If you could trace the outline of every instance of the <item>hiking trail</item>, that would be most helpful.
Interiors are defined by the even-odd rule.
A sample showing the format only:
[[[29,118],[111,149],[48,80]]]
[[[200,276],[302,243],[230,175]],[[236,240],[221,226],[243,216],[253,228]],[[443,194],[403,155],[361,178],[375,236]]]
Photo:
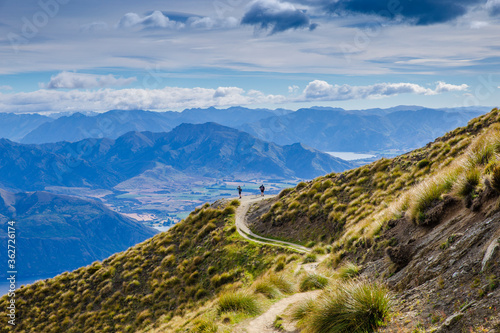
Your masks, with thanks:
[[[301,292],[282,299],[274,304],[264,313],[248,322],[243,323],[234,330],[235,333],[296,333],[300,332],[294,325],[286,321],[283,325],[283,329],[277,329],[272,326],[277,316],[282,316],[287,308],[291,305],[302,301],[309,298],[315,298],[320,294],[321,290]],[[255,234],[248,228],[247,221],[247,213],[252,204],[264,200],[275,197],[272,195],[267,195],[263,197],[259,195],[244,196],[240,201],[241,203],[237,210],[235,218],[235,224],[240,235],[246,239],[255,242],[268,245],[286,247],[303,253],[307,253],[311,251],[309,248],[289,242],[266,238]],[[300,269],[304,269],[308,274],[316,273],[319,263],[328,256],[324,255],[318,257],[318,261],[313,263],[300,264],[296,270],[296,274]]]

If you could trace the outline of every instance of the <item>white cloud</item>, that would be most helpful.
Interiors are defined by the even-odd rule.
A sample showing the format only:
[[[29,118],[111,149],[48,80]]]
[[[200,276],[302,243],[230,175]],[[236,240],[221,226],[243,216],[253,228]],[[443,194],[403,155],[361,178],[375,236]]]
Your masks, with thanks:
[[[138,26],[145,28],[159,28],[178,29],[184,27],[184,24],[176,21],[171,20],[160,11],[155,11],[150,15],[142,17],[135,13],[128,13],[123,16],[116,26],[119,28],[130,28]]]
[[[267,95],[261,92],[253,90],[246,92],[242,89],[237,87],[222,87],[215,89],[166,87],[162,89],[101,89],[96,91],[82,90],[61,91],[53,90],[40,90],[27,93],[5,94],[0,93],[0,110],[7,112],[18,112],[77,111],[85,110],[102,111],[116,109],[175,110],[197,107],[249,105],[260,104],[278,104],[286,101],[286,97],[279,95]]]
[[[47,112],[82,111],[86,110],[103,111],[114,109],[175,110],[189,108],[224,107],[242,105],[248,106],[257,105],[270,105],[299,102],[326,101],[334,101],[377,98],[393,96],[405,93],[423,95],[436,95],[442,93],[467,90],[467,85],[453,85],[438,81],[435,89],[428,88],[412,83],[382,83],[366,86],[332,85],[325,81],[316,80],[310,82],[299,97],[296,94],[298,86],[290,86],[289,96],[268,94],[255,90],[245,90],[238,87],[219,87],[215,89],[198,87],[192,88],[167,87],[160,89],[120,89],[76,90],[63,91],[42,89],[34,92],[20,93],[0,94],[0,109],[4,112]],[[53,78],[52,83],[57,86],[89,86],[89,82],[75,81],[58,81]],[[93,84],[99,81],[89,81]]]
[[[113,75],[99,75],[70,72],[63,71],[55,76],[52,76],[49,82],[45,84],[40,84],[40,88],[53,89],[83,89],[100,88],[114,86],[123,86],[128,85],[137,80],[135,77],[127,78],[116,77]]]
[[[435,90],[436,93],[442,93],[456,91],[465,91],[469,88],[467,84],[457,85],[448,84],[444,82],[440,81],[438,83],[437,81],[437,86]]]
[[[155,11],[151,14],[143,17],[136,13],[128,13],[121,18],[116,27],[124,29],[137,27],[144,28],[166,29],[177,30],[189,28],[196,29],[206,30],[224,28],[235,28],[239,25],[239,21],[233,17],[220,18],[202,17],[195,16],[187,18],[186,22],[182,22],[171,19],[160,11]]]
[[[0,90],[13,90],[13,89],[11,86],[7,85],[2,85],[1,87],[0,85]]]
[[[382,83],[366,86],[332,85],[325,81],[315,80],[308,84],[300,98],[301,101],[315,100],[332,101],[358,99],[377,98],[392,96],[406,93],[422,95],[434,95],[446,92],[455,91],[462,91],[467,90],[468,86],[464,84],[459,86],[440,82],[437,83],[436,89],[425,88],[417,84],[409,83]]]
[[[488,22],[482,21],[471,21],[470,24],[470,28],[473,29],[480,29],[488,26],[489,24]]]

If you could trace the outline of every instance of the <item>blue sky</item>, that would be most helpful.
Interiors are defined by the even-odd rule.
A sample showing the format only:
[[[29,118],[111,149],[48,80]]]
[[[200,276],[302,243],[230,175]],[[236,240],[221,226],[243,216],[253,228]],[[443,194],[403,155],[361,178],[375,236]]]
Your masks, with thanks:
[[[0,112],[104,111],[111,109],[179,110],[196,107],[244,105],[248,107],[297,108],[318,105],[341,107],[348,109],[387,107],[404,104],[421,105],[430,107],[497,106],[500,92],[500,0],[303,0],[284,1],[272,0],[172,0],[168,1],[94,0],[0,0]]]

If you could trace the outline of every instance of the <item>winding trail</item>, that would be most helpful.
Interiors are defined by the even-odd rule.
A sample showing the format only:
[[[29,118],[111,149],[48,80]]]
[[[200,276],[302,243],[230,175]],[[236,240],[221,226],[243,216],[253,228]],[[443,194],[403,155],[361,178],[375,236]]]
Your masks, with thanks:
[[[235,218],[235,223],[237,230],[241,236],[251,241],[263,244],[284,247],[293,249],[299,252],[306,253],[310,251],[310,249],[300,245],[289,242],[283,241],[267,238],[254,234],[249,228],[247,224],[247,213],[252,204],[257,202],[275,197],[275,195],[266,195],[263,197],[259,195],[253,195],[249,196],[243,196],[240,200],[240,205],[237,210]]]
[[[277,316],[281,316],[289,306],[309,298],[316,298],[321,291],[320,290],[298,293],[282,299],[271,306],[265,313],[238,327],[232,332],[237,333],[298,333],[299,331],[292,323],[286,323],[282,329],[278,330],[272,326]],[[244,196],[240,201],[241,203],[237,210],[235,218],[235,223],[238,231],[241,236],[250,241],[268,245],[286,247],[306,254],[312,250],[300,245],[289,242],[266,238],[255,234],[248,228],[247,221],[247,213],[252,204],[264,200],[275,197],[272,195],[267,195],[263,197],[259,195]],[[325,259],[326,255],[318,258],[318,262],[312,263],[302,264],[297,267],[296,274],[301,268],[310,274],[315,273],[319,263]]]

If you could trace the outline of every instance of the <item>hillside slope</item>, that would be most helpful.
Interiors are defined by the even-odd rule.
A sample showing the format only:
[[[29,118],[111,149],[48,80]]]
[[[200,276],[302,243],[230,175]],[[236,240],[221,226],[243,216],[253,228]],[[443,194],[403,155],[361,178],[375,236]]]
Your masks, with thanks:
[[[0,189],[0,239],[5,245],[7,241],[7,222],[13,218],[16,222],[16,245],[19,250],[17,256],[17,266],[18,278],[34,277],[53,275],[87,265],[97,260],[102,260],[115,253],[122,251],[155,235],[157,231],[110,210],[98,202],[43,192],[25,193],[10,193]],[[0,276],[5,277],[7,270],[7,252],[0,254],[3,269]]]
[[[185,221],[175,226],[167,233],[162,233],[121,253],[112,256],[101,263],[97,263],[21,289],[16,292],[18,322],[12,331],[19,332],[135,332],[152,324],[162,318],[166,322],[174,316],[195,310],[228,285],[239,280],[252,279],[271,266],[275,256],[288,250],[249,243],[239,237],[234,226],[234,206],[221,207],[217,203],[212,207],[206,206],[193,212]],[[2,315],[0,332],[9,332],[6,315]],[[2,311],[6,308],[6,297],[1,299]]]
[[[258,234],[304,243],[312,241],[332,244],[331,268],[345,261],[355,262],[363,268],[362,276],[367,279],[378,279],[389,286],[397,295],[396,315],[382,332],[498,332],[500,326],[498,305],[500,277],[500,161],[500,113],[496,108],[488,114],[471,121],[467,127],[456,129],[423,148],[390,160],[381,160],[370,165],[340,174],[329,175],[284,191],[275,201],[256,208],[250,219],[253,224],[252,230]]]

